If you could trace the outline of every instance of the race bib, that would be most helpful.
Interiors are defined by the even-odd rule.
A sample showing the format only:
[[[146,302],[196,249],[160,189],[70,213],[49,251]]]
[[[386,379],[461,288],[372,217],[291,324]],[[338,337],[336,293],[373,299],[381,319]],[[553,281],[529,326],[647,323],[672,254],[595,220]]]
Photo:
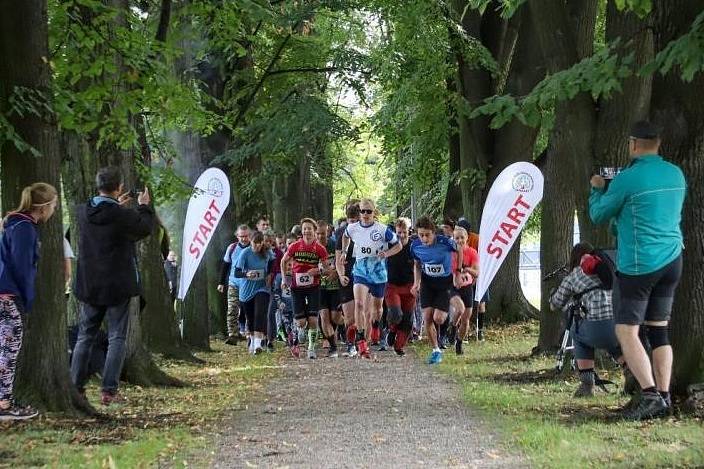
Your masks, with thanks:
[[[295,275],[296,285],[300,287],[310,286],[313,285],[314,281],[314,276],[310,274],[306,273],[296,273]]]
[[[365,245],[355,244],[354,247],[354,258],[358,259],[376,256],[378,252],[378,248],[374,246],[369,245]]]
[[[446,274],[443,264],[424,264],[424,270],[425,274],[431,277],[436,277],[445,276]]]
[[[263,270],[251,270],[247,273],[251,276],[248,277],[249,280],[260,280],[264,279],[265,275],[265,271]]]

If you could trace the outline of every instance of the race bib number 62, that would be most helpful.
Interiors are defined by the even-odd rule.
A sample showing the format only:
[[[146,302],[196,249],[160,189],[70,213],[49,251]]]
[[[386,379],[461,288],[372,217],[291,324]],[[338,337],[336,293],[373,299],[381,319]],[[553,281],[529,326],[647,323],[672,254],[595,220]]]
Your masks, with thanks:
[[[296,285],[299,286],[308,286],[313,285],[314,280],[313,275],[306,273],[297,273],[295,279],[296,277]]]

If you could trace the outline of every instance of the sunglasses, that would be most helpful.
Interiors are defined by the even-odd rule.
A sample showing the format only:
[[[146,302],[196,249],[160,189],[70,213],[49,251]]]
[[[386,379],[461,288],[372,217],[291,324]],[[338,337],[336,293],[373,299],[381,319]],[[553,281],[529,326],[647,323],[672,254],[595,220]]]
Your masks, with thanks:
[[[369,209],[360,209],[360,213],[363,214],[372,214],[373,212],[373,210]]]

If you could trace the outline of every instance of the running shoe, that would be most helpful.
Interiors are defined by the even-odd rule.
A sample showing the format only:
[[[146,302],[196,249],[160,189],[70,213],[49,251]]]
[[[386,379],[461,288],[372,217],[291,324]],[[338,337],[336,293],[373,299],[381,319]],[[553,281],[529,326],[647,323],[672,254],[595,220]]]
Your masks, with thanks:
[[[386,340],[388,346],[393,347],[396,339],[396,332],[390,329],[387,335]]]
[[[273,342],[268,342],[267,347],[267,351],[270,352],[274,352],[275,349],[274,344]]]
[[[442,360],[442,352],[438,351],[433,351],[430,355],[428,360],[428,364],[432,365],[435,364],[439,364]]]
[[[293,345],[290,349],[291,353],[294,358],[299,358],[300,356],[300,349],[299,345]]]
[[[224,342],[225,344],[230,345],[237,345],[238,340],[236,335],[229,335],[225,341]]]
[[[315,359],[317,358],[315,350],[311,349],[307,352],[308,359]]]
[[[380,341],[381,331],[379,327],[372,327],[370,334],[370,339],[371,345],[378,345]]]
[[[382,337],[379,343],[379,351],[386,351],[387,349],[387,343],[386,336],[382,336]]]
[[[456,355],[462,355],[463,353],[463,344],[461,339],[456,339],[455,342],[455,349]]]
[[[38,415],[38,411],[29,406],[24,406],[13,403],[9,408],[5,409],[0,409],[0,421],[27,420],[32,418]]]
[[[397,356],[405,356],[405,353],[403,349],[396,349],[394,350]]]
[[[367,343],[366,340],[362,339],[357,344],[359,350],[359,354],[362,358],[371,359],[371,356],[369,348]]]
[[[442,350],[446,349],[446,337],[444,336],[440,336],[438,339],[438,347]]]
[[[258,355],[262,353],[264,351],[262,347],[256,347],[254,350],[254,355]]]
[[[484,333],[483,330],[479,330],[477,334],[477,340],[481,342],[485,341],[484,337]]]
[[[328,350],[327,357],[330,358],[338,358],[338,352],[337,348],[331,348]]]
[[[642,420],[665,417],[668,415],[668,405],[659,393],[644,392],[641,395],[639,400],[636,405],[622,413],[622,418],[625,420],[637,421]]]
[[[347,351],[346,355],[351,358],[353,358],[357,356],[358,354],[354,344],[348,344],[347,347]]]

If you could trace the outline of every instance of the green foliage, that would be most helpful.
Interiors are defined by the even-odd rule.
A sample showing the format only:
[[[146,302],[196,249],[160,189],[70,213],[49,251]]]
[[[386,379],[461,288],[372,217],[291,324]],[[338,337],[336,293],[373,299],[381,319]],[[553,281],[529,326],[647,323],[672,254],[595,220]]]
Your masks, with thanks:
[[[679,38],[671,42],[661,51],[657,55],[653,61],[645,66],[641,72],[643,74],[650,74],[656,71],[665,74],[675,67],[679,67],[679,73],[683,81],[690,82],[696,74],[704,71],[704,11],[702,11],[693,22],[689,31]]]
[[[644,18],[646,16],[651,12],[652,8],[652,0],[615,0],[615,3],[618,9],[621,10],[627,9],[632,11],[636,13],[640,18]]]

